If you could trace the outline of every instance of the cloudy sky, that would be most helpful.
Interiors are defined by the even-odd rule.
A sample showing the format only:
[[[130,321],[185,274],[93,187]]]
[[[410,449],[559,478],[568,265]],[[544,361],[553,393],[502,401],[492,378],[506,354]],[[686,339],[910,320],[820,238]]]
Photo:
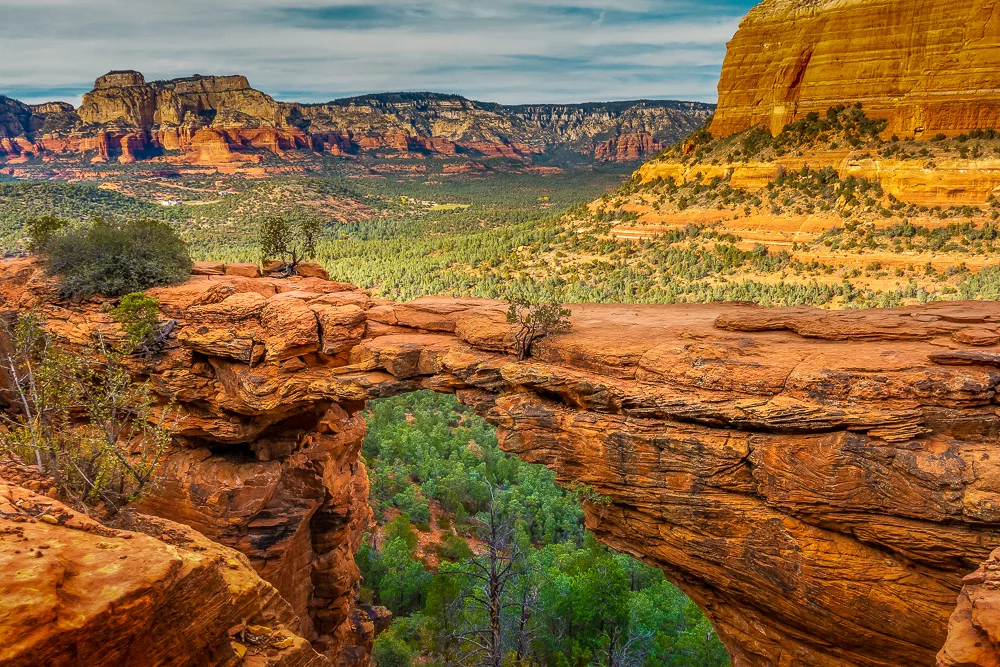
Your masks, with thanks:
[[[200,74],[243,73],[256,87],[284,100],[319,101],[368,92],[431,90],[504,103],[597,101],[646,97],[715,101],[717,80],[726,44],[754,0],[172,0],[0,0],[0,92],[31,103],[60,98],[75,104],[97,76],[111,69],[138,69],[150,80]]]

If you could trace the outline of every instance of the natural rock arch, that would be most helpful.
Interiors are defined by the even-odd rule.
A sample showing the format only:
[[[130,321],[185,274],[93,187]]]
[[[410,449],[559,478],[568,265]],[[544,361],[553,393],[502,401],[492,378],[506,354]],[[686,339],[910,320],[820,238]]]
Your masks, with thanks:
[[[371,640],[364,612],[352,606],[357,573],[352,556],[369,518],[366,471],[357,458],[366,425],[359,414],[366,400],[418,389],[452,392],[496,425],[502,448],[554,469],[561,480],[585,483],[612,500],[610,506],[586,505],[587,523],[603,542],[661,567],[711,618],[738,667],[933,665],[965,574],[975,569],[1000,542],[1000,474],[996,457],[1000,307],[993,303],[938,304],[894,310],[835,313],[805,308],[771,310],[736,304],[652,306],[574,305],[573,331],[536,344],[533,359],[520,363],[508,353],[502,305],[478,300],[430,298],[403,305],[374,299],[351,286],[314,278],[277,280],[223,275],[221,266],[178,287],[154,290],[165,315],[177,320],[177,336],[161,354],[136,365],[159,393],[177,399],[183,418],[161,492],[145,502],[146,511],[195,528],[212,539],[243,551],[300,616],[300,633],[344,664],[359,659],[349,646]],[[0,305],[5,310],[40,307],[54,333],[66,343],[84,345],[97,330],[115,331],[99,305],[69,306],[52,301],[49,285],[30,259],[0,265]]]

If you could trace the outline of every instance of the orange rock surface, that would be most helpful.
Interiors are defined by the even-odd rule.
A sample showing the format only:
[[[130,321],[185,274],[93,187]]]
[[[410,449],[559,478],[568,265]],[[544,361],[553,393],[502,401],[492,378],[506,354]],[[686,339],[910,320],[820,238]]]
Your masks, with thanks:
[[[186,526],[150,517],[136,517],[142,532],[109,529],[55,501],[17,486],[10,480],[11,465],[0,466],[0,572],[0,663],[7,667],[46,667],[210,666],[253,665],[257,667],[321,667],[333,664],[297,633],[298,617],[273,587],[260,578],[241,553],[215,543]]]
[[[883,311],[834,312],[805,308],[767,310],[739,304],[652,306],[576,305],[571,332],[537,342],[531,360],[515,361],[503,305],[474,299],[427,298],[400,305],[371,299],[364,291],[316,277],[280,279],[219,275],[212,271],[175,287],[155,290],[165,318],[177,319],[176,334],[162,353],[136,365],[162,397],[178,401],[181,419],[159,492],[145,501],[143,510],[193,527],[210,538],[244,552],[259,573],[276,587],[301,620],[295,631],[343,664],[360,658],[346,642],[364,613],[351,606],[357,573],[350,556],[369,518],[364,467],[358,461],[364,400],[420,389],[453,392],[497,425],[502,448],[551,467],[563,483],[582,482],[609,499],[610,505],[586,503],[587,525],[606,543],[659,566],[708,613],[738,667],[884,667],[934,665],[965,577],[1000,544],[1000,462],[994,441],[1000,428],[994,402],[1000,379],[1000,305],[990,302],[945,303]],[[30,259],[0,263],[0,310],[14,310],[40,303],[49,328],[67,345],[85,345],[97,330],[116,331],[99,303],[71,306],[53,301],[51,286]]]
[[[813,111],[824,114],[832,105],[862,103],[868,116],[889,119],[887,134],[928,138],[940,132],[950,136],[976,128],[1000,127],[1000,18],[992,0],[960,0],[948,3],[931,0],[764,0],[747,15],[729,46],[719,85],[719,104],[710,130],[717,136],[726,136],[762,124],[776,134],[787,124]]]

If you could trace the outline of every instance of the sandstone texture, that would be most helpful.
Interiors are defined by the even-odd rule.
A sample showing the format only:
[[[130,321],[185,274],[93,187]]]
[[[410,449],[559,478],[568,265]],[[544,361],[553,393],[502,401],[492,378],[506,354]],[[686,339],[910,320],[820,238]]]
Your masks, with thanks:
[[[138,71],[117,71],[99,77],[77,111],[60,103],[32,107],[0,96],[0,156],[17,159],[32,155],[80,155],[94,162],[164,159],[202,165],[223,165],[260,162],[272,154],[282,158],[286,151],[306,150],[337,155],[378,154],[408,157],[531,159],[549,153],[565,153],[606,161],[636,162],[699,127],[711,115],[712,105],[666,101],[647,101],[562,105],[503,106],[432,93],[371,95],[317,104],[282,103],[251,87],[245,76],[195,76],[167,81],[148,82]]]
[[[55,501],[18,485],[27,483],[19,470],[9,463],[0,465],[0,609],[0,663],[7,667],[201,666],[320,667],[333,664],[296,633],[299,618],[273,587],[261,579],[241,553],[214,543],[188,527],[160,519],[142,516],[133,519],[141,528],[132,531],[109,529]]]
[[[754,192],[765,188],[781,174],[797,171],[805,167],[817,171],[831,166],[841,179],[862,178],[879,183],[885,192],[902,201],[928,207],[983,206],[993,196],[1000,193],[1000,159],[995,157],[965,158],[956,157],[937,160],[931,169],[926,160],[885,158],[873,155],[871,151],[831,150],[819,148],[800,156],[786,156],[767,161],[705,163],[685,164],[668,159],[648,161],[634,173],[644,183],[659,179],[673,179],[678,184],[694,182],[709,184],[715,179],[727,179],[731,187]]]
[[[929,138],[938,133],[952,136],[972,129],[1000,127],[1000,17],[992,0],[960,0],[948,3],[932,0],[764,0],[747,15],[728,48],[719,86],[719,105],[710,131],[717,136],[726,136],[761,124],[776,135],[787,124],[813,111],[823,114],[833,105],[862,103],[869,117],[889,119],[886,136]]]
[[[996,550],[978,570],[964,578],[965,585],[959,598],[957,607],[950,620],[947,642],[938,656],[938,667],[996,667],[1000,664],[1000,595],[997,591],[1000,587],[1000,550]]]
[[[241,551],[298,615],[301,625],[290,629],[342,664],[357,660],[355,629],[377,620],[352,605],[357,572],[350,556],[368,519],[364,468],[357,459],[365,424],[358,413],[369,399],[420,389],[455,393],[497,426],[502,448],[554,469],[562,483],[586,483],[610,503],[586,503],[587,524],[605,543],[657,565],[708,613],[738,667],[885,667],[935,665],[964,581],[1000,544],[1000,478],[996,392],[1000,377],[1000,305],[990,302],[944,303],[882,311],[833,312],[807,308],[765,309],[739,304],[652,306],[575,305],[571,332],[536,342],[532,359],[516,362],[502,304],[472,299],[430,298],[399,304],[375,300],[352,286],[315,278],[272,279],[226,275],[215,265],[181,286],[155,290],[165,318],[177,319],[176,335],[160,355],[136,361],[136,374],[148,378],[161,396],[178,400],[177,438],[159,489],[142,510],[193,527],[211,539]],[[97,330],[115,333],[99,303],[74,306],[53,301],[51,287],[31,259],[0,264],[0,310],[42,309],[51,330],[67,345],[85,346]],[[980,611],[966,633],[991,632]],[[985,601],[992,588],[962,594]]]

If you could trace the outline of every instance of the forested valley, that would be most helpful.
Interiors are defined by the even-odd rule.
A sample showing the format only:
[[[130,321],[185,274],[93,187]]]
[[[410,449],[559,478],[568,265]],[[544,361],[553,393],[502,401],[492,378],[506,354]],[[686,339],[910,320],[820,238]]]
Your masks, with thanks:
[[[730,664],[725,650],[703,613],[657,569],[603,547],[583,528],[582,500],[600,508],[605,500],[588,488],[561,489],[548,469],[522,462],[498,449],[495,429],[452,397],[423,392],[373,402],[368,413],[369,432],[362,451],[371,475],[371,500],[378,524],[356,556],[364,578],[363,600],[387,606],[395,617],[389,629],[376,640],[374,656],[380,667],[403,667],[410,664],[471,665],[479,664],[628,667],[720,667]]]

